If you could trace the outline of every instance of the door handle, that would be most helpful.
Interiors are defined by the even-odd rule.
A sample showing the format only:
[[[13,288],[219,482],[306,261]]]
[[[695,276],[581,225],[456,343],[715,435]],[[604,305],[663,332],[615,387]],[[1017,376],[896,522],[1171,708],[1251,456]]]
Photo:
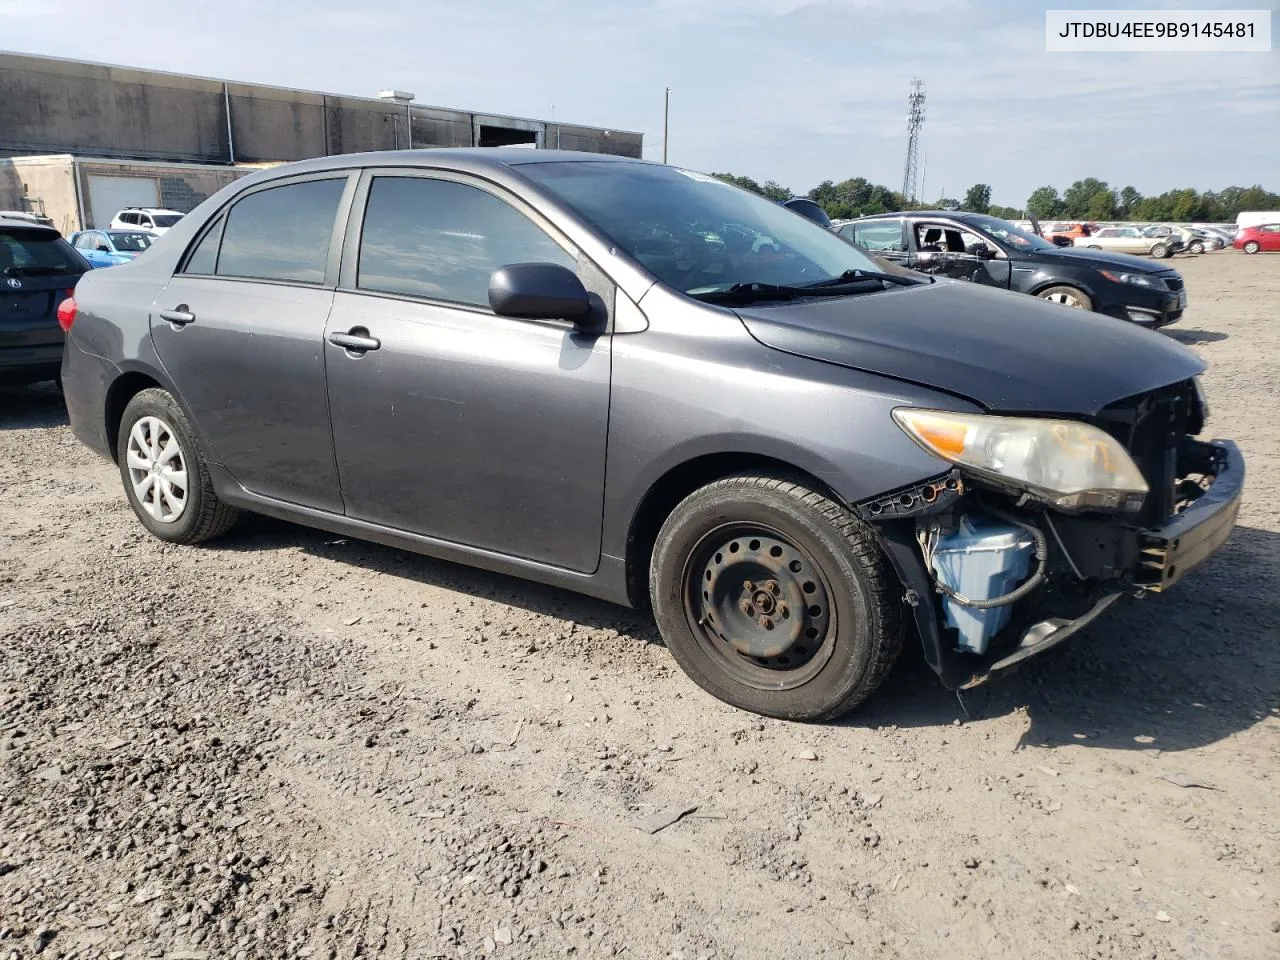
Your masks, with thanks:
[[[351,352],[362,354],[371,350],[376,350],[380,348],[380,340],[369,335],[368,330],[361,327],[355,327],[347,333],[332,333],[327,338],[330,343]]]
[[[180,326],[188,324],[195,320],[195,316],[189,309],[187,304],[181,304],[171,310],[163,310],[159,311],[159,316],[164,320],[170,323]]]

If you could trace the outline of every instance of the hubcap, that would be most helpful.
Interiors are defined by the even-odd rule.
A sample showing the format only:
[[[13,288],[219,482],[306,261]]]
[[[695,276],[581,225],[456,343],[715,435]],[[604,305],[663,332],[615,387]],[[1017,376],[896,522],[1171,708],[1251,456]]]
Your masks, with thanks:
[[[737,680],[762,689],[788,689],[810,680],[830,658],[835,618],[826,581],[813,558],[778,532],[761,527],[735,524],[707,534],[692,552],[686,569],[686,613],[699,641]]]
[[[188,477],[184,454],[177,438],[167,423],[155,416],[146,416],[135,422],[130,432],[126,453],[129,477],[136,500],[149,515],[160,523],[173,523],[180,519],[187,507]]]

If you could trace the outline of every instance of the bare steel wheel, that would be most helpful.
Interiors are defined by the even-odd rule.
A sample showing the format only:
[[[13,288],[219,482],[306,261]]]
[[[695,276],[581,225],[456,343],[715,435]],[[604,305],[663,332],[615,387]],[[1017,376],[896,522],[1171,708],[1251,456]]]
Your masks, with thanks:
[[[150,388],[136,393],[124,410],[117,436],[116,456],[126,494],[137,517],[154,536],[171,543],[192,544],[220,535],[233,525],[238,512],[218,499],[188,418],[173,397],[161,388]]]
[[[135,421],[130,429],[126,453],[126,465],[137,502],[156,522],[170,524],[179,520],[187,507],[188,475],[183,450],[172,428],[159,417],[145,416]]]
[[[902,643],[898,588],[872,532],[846,507],[794,476],[763,473],[729,476],[694,491],[673,509],[657,535],[650,566],[650,594],[657,624],[674,659],[695,683],[726,703],[764,715],[795,720],[827,720],[847,712],[871,695],[891,668]]]
[[[687,616],[695,635],[710,653],[724,660],[723,668],[746,685],[772,690],[793,688],[810,680],[830,658],[834,616],[826,580],[814,559],[777,531],[753,525],[730,524],[706,534],[695,548],[684,571]]]
[[[1041,291],[1038,295],[1041,299],[1072,308],[1089,311],[1093,309],[1092,301],[1087,294],[1075,287],[1064,285],[1056,285]]]

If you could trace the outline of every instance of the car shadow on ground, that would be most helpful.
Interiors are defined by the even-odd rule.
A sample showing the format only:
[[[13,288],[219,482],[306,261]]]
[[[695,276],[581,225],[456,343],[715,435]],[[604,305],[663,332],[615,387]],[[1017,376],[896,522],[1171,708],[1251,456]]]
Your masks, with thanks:
[[[1217,742],[1280,713],[1280,534],[1241,526],[1219,553],[1164,595],[1122,602],[1077,637],[988,685],[957,695],[942,688],[925,663],[914,638],[881,690],[864,707],[838,722],[838,726],[914,728],[1024,712],[1031,722],[1020,743],[1030,745],[1076,744],[1121,749],[1179,751]],[[251,551],[300,548],[312,554],[425,585],[441,587],[541,614],[620,632],[619,642],[662,643],[650,616],[570,592],[262,517],[246,517],[233,533],[210,547]]]
[[[1202,345],[1222,341],[1228,338],[1228,334],[1197,329],[1185,329],[1183,330],[1169,330],[1163,331],[1166,335],[1185,345]]]
[[[61,426],[68,424],[66,407],[61,393],[52,382],[31,385],[0,385],[0,430],[32,429]]]

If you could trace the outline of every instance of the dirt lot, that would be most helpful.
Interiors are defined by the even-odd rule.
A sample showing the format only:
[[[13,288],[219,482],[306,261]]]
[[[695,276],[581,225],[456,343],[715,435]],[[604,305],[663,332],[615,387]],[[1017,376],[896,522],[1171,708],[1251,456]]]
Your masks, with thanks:
[[[82,450],[67,430],[59,396],[46,387],[0,393],[0,957],[222,958],[349,957],[910,958],[1274,958],[1280,955],[1280,312],[1280,258],[1223,253],[1174,262],[1187,275],[1192,307],[1173,335],[1208,357],[1212,434],[1239,438],[1252,471],[1238,531],[1220,555],[1166,596],[1128,603],[1075,641],[962,702],[939,687],[914,653],[865,711],[837,725],[814,727],[760,720],[712,701],[679,674],[645,618],[593,600],[271,521],[250,519],[210,549],[173,549],[145,536],[124,502],[115,468]],[[653,835],[634,825],[654,813],[693,811]]]

